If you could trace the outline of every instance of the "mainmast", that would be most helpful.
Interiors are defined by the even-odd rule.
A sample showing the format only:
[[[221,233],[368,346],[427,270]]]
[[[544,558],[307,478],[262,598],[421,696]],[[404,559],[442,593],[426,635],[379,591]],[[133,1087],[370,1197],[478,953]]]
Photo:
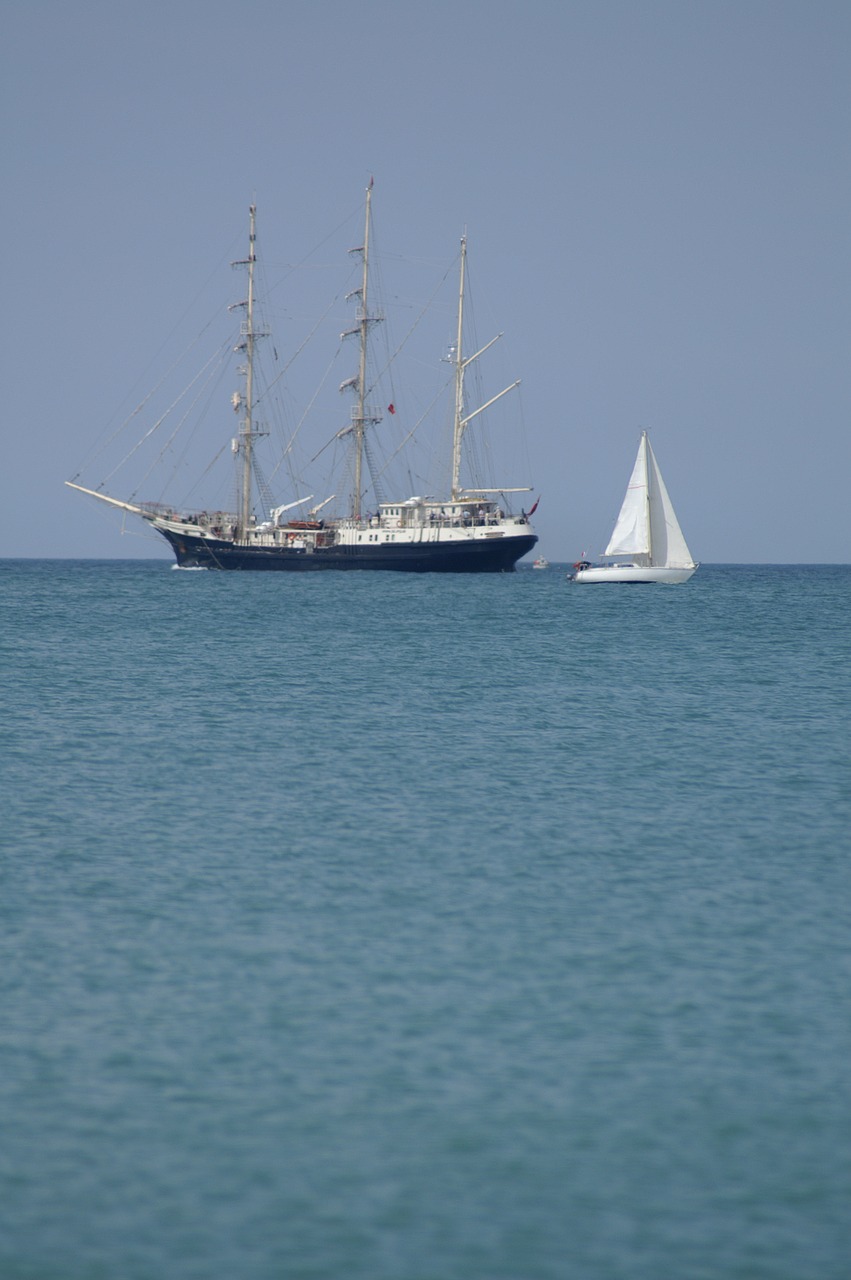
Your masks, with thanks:
[[[652,507],[650,489],[650,470],[648,453],[649,447],[648,435],[646,430],[641,431],[641,444],[643,451],[645,514],[647,533],[648,556],[650,565],[654,564],[653,555]]]
[[[357,402],[352,412],[352,429],[354,433],[354,490],[352,500],[352,517],[356,520],[361,519],[362,476],[365,430],[367,425],[379,423],[382,417],[367,405],[367,366],[368,338],[370,326],[384,318],[378,314],[371,315],[368,307],[369,249],[371,218],[371,201],[373,183],[372,179],[366,192],[365,223],[363,245],[349,252],[362,254],[363,264],[361,285],[348,297],[359,297],[360,301],[356,317],[357,326],[341,335],[345,337],[357,334],[359,338],[359,360],[358,373],[355,378],[343,383],[340,390],[354,386],[357,391]]]
[[[241,369],[245,377],[244,392],[235,397],[235,408],[244,410],[235,444],[236,452],[242,456],[242,466],[238,508],[238,537],[244,536],[250,524],[251,510],[253,439],[266,433],[255,429],[253,420],[254,376],[254,356],[256,339],[265,336],[265,331],[256,330],[254,321],[256,245],[256,207],[253,203],[250,207],[249,254],[246,260],[235,262],[232,266],[246,266],[248,273],[248,292],[246,301],[236,305],[245,307],[246,315],[241,324],[241,341],[236,350],[245,351],[245,363]]]

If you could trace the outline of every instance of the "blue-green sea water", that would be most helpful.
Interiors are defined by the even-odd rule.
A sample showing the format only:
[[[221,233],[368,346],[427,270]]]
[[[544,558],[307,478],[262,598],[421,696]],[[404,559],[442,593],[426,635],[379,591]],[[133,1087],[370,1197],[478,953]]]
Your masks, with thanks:
[[[685,587],[574,587],[556,570],[490,577],[177,573],[165,562],[0,562],[3,709],[0,748],[0,1278],[22,1280],[843,1280],[851,1274],[851,909],[851,567],[703,567]]]

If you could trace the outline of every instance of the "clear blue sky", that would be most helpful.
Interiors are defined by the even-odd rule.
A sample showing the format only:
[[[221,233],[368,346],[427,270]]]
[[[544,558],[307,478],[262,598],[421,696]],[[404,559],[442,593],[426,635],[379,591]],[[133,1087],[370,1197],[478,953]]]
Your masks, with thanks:
[[[372,173],[382,242],[449,262],[466,226],[475,266],[520,378],[543,552],[555,560],[602,549],[628,479],[640,427],[648,428],[694,555],[704,562],[848,562],[851,558],[851,324],[851,5],[845,0],[396,0],[108,1],[4,0],[1,78],[3,95],[4,461],[0,474],[0,556],[120,556],[156,554],[151,543],[120,537],[117,519],[64,487],[193,292],[244,229],[247,204],[256,197],[268,241],[303,252],[315,231],[356,207]],[[233,430],[225,397],[223,431]]]

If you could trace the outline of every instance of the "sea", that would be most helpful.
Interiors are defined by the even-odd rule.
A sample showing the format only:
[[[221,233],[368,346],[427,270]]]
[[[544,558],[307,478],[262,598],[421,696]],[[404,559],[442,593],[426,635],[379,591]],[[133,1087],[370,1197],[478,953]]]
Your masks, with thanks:
[[[561,566],[494,576],[328,573],[297,575],[177,571],[166,561],[0,561],[3,712],[0,744],[0,1278],[10,1280],[848,1280],[851,1265],[851,566],[704,566],[682,587],[573,586]]]

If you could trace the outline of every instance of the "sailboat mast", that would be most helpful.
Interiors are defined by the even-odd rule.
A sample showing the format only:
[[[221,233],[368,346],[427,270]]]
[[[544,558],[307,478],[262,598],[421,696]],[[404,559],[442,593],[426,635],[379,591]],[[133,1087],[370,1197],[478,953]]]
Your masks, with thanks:
[[[456,502],[460,496],[461,445],[464,428],[464,366],[462,349],[464,297],[466,268],[467,238],[465,233],[461,240],[458,316],[455,356],[455,402],[452,457],[451,492],[451,499]]]
[[[366,388],[368,336],[370,319],[368,305],[369,245],[371,214],[372,181],[366,191],[365,224],[363,246],[363,260],[361,294],[361,307],[359,319],[359,337],[360,351],[359,355],[357,415],[355,422],[354,488],[352,512],[354,520],[359,520],[361,514],[362,472],[366,410]]]
[[[244,348],[246,354],[245,371],[244,413],[239,430],[239,443],[242,456],[242,471],[238,518],[239,534],[243,537],[250,523],[251,501],[253,430],[253,394],[255,334],[254,323],[254,308],[256,221],[256,207],[253,203],[250,207],[249,253],[246,264],[248,272],[248,291],[246,307],[246,317],[243,328]]]
[[[642,429],[643,460],[644,468],[644,499],[646,506],[646,520],[649,564],[654,564],[653,551],[653,533],[652,510],[650,486],[649,443],[647,431]]]

